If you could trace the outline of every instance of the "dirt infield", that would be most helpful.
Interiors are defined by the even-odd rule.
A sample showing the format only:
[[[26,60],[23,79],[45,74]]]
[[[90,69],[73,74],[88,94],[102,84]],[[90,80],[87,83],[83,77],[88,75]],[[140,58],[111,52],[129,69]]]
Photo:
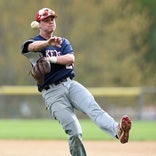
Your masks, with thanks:
[[[51,141],[27,140],[0,140],[0,156],[70,156],[68,149],[68,145],[67,141]],[[127,144],[122,145],[118,142],[114,141],[84,141],[84,144],[86,148],[88,156],[154,156],[156,153],[156,142],[130,142]]]

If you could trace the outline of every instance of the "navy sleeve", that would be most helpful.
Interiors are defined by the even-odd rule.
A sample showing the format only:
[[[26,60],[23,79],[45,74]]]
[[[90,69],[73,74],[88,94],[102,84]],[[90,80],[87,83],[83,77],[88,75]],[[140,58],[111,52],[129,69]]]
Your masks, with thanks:
[[[28,45],[33,42],[33,40],[29,40],[25,42],[24,42],[21,47],[21,53],[23,54],[29,52],[28,49]]]

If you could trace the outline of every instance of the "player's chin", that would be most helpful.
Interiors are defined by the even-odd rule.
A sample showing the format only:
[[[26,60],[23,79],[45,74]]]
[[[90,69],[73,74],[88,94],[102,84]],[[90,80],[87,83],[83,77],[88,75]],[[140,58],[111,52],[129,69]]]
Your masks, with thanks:
[[[51,30],[48,29],[46,32],[48,34],[53,33],[55,31],[53,29]]]

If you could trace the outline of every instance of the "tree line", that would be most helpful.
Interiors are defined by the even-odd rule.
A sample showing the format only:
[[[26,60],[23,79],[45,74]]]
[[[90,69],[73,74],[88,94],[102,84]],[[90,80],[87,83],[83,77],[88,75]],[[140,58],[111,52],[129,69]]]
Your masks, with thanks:
[[[133,1],[127,0],[63,0],[65,1],[57,0],[29,0],[25,1],[17,0],[6,0],[0,2],[2,16],[1,17],[2,20],[0,30],[1,37],[0,40],[0,51],[1,55],[0,62],[1,67],[0,69],[1,73],[0,77],[1,81],[1,85],[27,85],[36,84],[32,77],[28,74],[30,70],[31,66],[28,61],[21,55],[20,48],[22,43],[27,39],[37,34],[37,30],[35,31],[30,28],[30,23],[35,19],[35,15],[38,10],[44,7],[48,7],[55,10],[59,17],[56,19],[57,27],[55,35],[67,38],[71,43],[75,53],[76,59],[75,65],[76,79],[87,86],[151,86],[155,85],[156,79],[155,69],[156,65],[155,61],[156,57],[155,51],[156,47],[154,43],[155,39],[154,32],[155,32],[154,25],[156,25],[154,18],[154,9],[153,5],[156,1],[140,0]],[[151,10],[152,7],[153,13]]]

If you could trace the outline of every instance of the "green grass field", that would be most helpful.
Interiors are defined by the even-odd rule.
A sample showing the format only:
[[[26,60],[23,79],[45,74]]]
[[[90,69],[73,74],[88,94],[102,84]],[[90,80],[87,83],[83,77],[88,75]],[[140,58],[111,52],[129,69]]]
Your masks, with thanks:
[[[67,136],[62,129],[58,123],[54,120],[0,120],[0,139],[67,139]],[[147,141],[148,140],[155,141],[156,139],[156,122],[134,121],[132,127],[130,138],[130,140],[139,140],[143,141],[143,140]],[[81,125],[83,130],[83,139],[86,140],[113,140],[113,138],[104,133],[93,123],[89,120],[80,120]]]

